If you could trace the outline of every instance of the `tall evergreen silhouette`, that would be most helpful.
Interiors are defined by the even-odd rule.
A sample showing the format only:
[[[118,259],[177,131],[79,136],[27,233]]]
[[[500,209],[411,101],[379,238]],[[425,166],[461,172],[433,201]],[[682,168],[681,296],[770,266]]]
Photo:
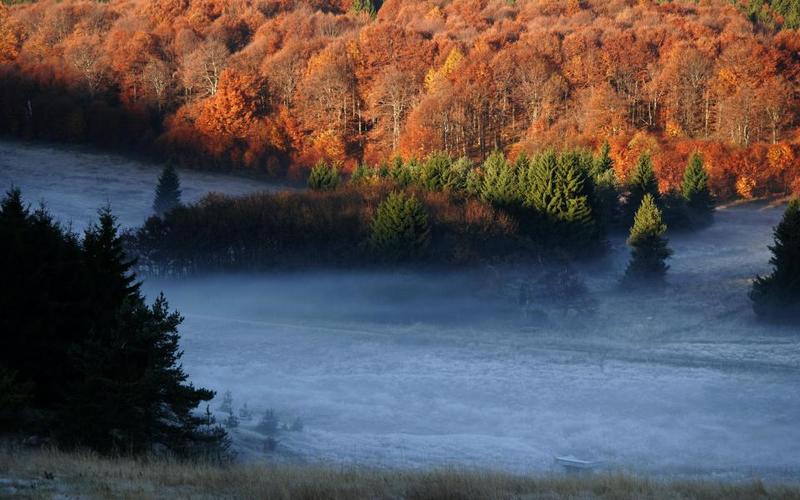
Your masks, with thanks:
[[[649,153],[642,153],[639,158],[636,166],[630,175],[628,183],[627,213],[629,221],[633,221],[635,215],[641,205],[644,198],[647,194],[651,195],[655,204],[658,205],[660,201],[660,196],[657,179],[653,168],[652,159]]]
[[[181,197],[180,180],[176,170],[171,163],[167,163],[162,170],[158,180],[153,205],[153,209],[157,216],[161,216],[177,207],[181,204]]]
[[[713,211],[713,199],[709,187],[709,176],[704,166],[702,157],[697,153],[693,153],[690,158],[685,171],[681,188],[681,193],[691,214],[695,218],[709,218]]]
[[[667,229],[662,220],[662,214],[656,205],[653,197],[649,193],[644,195],[640,208],[636,213],[627,243],[632,247],[632,257],[625,272],[624,283],[631,285],[661,283],[669,267],[664,261],[673,253],[667,246],[668,242],[663,236]]]
[[[770,262],[773,267],[772,272],[766,276],[760,276],[755,279],[750,294],[754,310],[759,317],[770,320],[800,323],[800,199],[794,199],[789,204],[781,221],[774,231],[774,245],[769,247],[772,253]]]

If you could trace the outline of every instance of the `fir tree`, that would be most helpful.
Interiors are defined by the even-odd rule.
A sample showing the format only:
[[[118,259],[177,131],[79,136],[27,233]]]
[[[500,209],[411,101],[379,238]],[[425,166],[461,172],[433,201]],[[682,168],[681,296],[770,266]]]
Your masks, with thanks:
[[[416,259],[422,256],[427,248],[430,238],[427,215],[423,206],[414,196],[408,196],[398,192],[393,192],[380,204],[371,226],[370,246],[375,253],[378,259],[390,262],[399,262]]]
[[[452,163],[444,178],[444,188],[457,192],[466,191],[469,177],[474,168],[472,162],[466,157],[462,157]]]
[[[557,194],[557,187],[556,183],[558,166],[558,160],[554,151],[550,150],[537,156],[530,165],[525,178],[524,187],[525,190],[524,195],[526,204],[542,214],[547,214],[551,212],[551,207],[555,202]]]
[[[614,164],[613,160],[610,155],[610,147],[609,143],[606,139],[601,146],[597,156],[593,159],[592,172],[593,177],[598,178],[606,175],[607,172],[613,170]]]
[[[366,13],[374,17],[377,13],[380,7],[382,2],[379,0],[354,0],[351,9],[354,12],[361,12]]]
[[[771,274],[764,276],[759,276],[755,279],[750,295],[754,310],[758,316],[767,320],[790,322],[796,323],[800,322],[800,199],[794,199],[789,204],[781,221],[774,231],[774,245],[769,247],[772,253],[770,262],[773,267]]]
[[[353,185],[358,186],[364,185],[369,182],[370,177],[371,173],[369,168],[363,163],[359,163],[354,170],[349,179],[349,183]]]
[[[509,164],[504,155],[501,151],[495,151],[483,162],[483,184],[481,190],[481,197],[485,200],[501,206],[506,206],[514,204],[519,198],[516,177],[513,167]]]
[[[668,268],[665,260],[673,253],[667,246],[667,241],[664,237],[667,227],[663,222],[661,212],[656,205],[652,195],[646,192],[639,209],[636,213],[627,243],[632,247],[632,257],[626,270],[624,282],[628,284],[642,284],[662,282]]]
[[[153,204],[153,209],[157,216],[161,216],[177,207],[181,204],[181,193],[179,177],[175,168],[171,163],[167,163],[164,167],[159,177]]]
[[[704,167],[702,157],[697,153],[693,153],[690,158],[684,174],[681,191],[682,196],[693,215],[700,217],[710,217],[713,210],[713,200],[708,185],[709,177]]]
[[[328,191],[335,190],[339,185],[341,181],[339,170],[337,166],[320,161],[311,170],[307,183],[309,188],[316,191]]]
[[[445,153],[439,152],[430,154],[421,168],[420,175],[420,180],[423,186],[428,189],[434,191],[441,190],[445,185],[447,181],[447,177],[452,165],[452,159]]]
[[[642,153],[633,172],[632,171],[628,185],[629,189],[629,194],[627,199],[627,203],[629,220],[632,221],[644,198],[647,194],[651,195],[657,206],[660,201],[660,196],[658,188],[658,183],[653,169],[652,160],[648,153]]]

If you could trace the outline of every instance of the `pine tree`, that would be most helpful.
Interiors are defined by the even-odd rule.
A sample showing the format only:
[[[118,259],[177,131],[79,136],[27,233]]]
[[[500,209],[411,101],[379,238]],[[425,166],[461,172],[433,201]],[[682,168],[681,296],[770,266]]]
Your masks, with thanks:
[[[774,245],[769,247],[772,253],[770,263],[774,267],[770,275],[756,277],[750,295],[754,310],[758,316],[767,320],[799,323],[800,319],[800,199],[794,199],[789,204],[781,221],[774,231]]]
[[[379,205],[376,215],[372,222],[370,244],[378,259],[390,262],[401,262],[416,259],[423,255],[430,241],[430,231],[428,225],[427,215],[423,206],[414,196],[408,196],[398,192],[393,192]]]
[[[709,177],[704,167],[702,157],[697,153],[693,153],[690,158],[683,178],[681,193],[688,207],[692,212],[694,216],[706,218],[711,216],[713,209],[713,200],[708,185]]]
[[[629,220],[633,220],[634,215],[641,205],[645,195],[650,194],[657,206],[660,201],[660,196],[657,179],[654,173],[651,156],[647,153],[643,153],[640,157],[634,170],[631,175],[629,182],[629,193],[627,201]]]
[[[665,260],[673,253],[667,246],[668,242],[663,236],[667,228],[663,222],[661,212],[658,208],[652,195],[648,193],[645,194],[640,207],[635,216],[634,223],[627,241],[628,245],[632,247],[632,258],[627,267],[624,279],[625,284],[645,284],[662,282],[668,268]]]
[[[157,216],[162,216],[177,207],[181,204],[181,193],[179,177],[176,170],[171,163],[167,163],[164,167],[158,179],[153,206],[153,209]]]
[[[339,185],[341,181],[339,170],[336,165],[328,164],[323,161],[319,161],[311,170],[307,183],[309,188],[316,191],[331,191],[336,189]]]

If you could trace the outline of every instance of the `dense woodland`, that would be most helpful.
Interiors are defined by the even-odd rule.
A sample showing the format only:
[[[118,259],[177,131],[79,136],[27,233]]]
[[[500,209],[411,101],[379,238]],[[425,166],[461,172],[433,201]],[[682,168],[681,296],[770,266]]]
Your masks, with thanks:
[[[608,139],[619,179],[625,181],[644,150],[651,154],[662,192],[679,187],[688,156],[695,150],[704,154],[713,193],[723,199],[800,191],[797,91],[800,68],[798,2],[785,0],[636,1],[632,0],[440,0],[436,1],[370,0],[116,0],[109,2],[62,0],[0,7],[0,129],[18,137],[81,142],[169,157],[183,165],[243,169],[302,179],[318,161],[337,162],[346,171],[400,156],[407,160],[439,151],[480,162],[497,149],[513,158],[548,148],[596,147]]]
[[[106,453],[144,454],[158,452],[193,458],[225,458],[229,441],[225,432],[210,415],[202,416],[196,410],[199,404],[212,399],[214,392],[190,385],[180,363],[178,326],[183,320],[177,312],[171,311],[163,295],[149,305],[140,291],[131,259],[124,253],[113,214],[102,209],[97,222],[79,236],[60,226],[45,209],[30,210],[18,190],[11,190],[0,201],[0,270],[4,277],[0,290],[0,432],[36,437],[30,444],[49,443],[65,447],[86,448]]]

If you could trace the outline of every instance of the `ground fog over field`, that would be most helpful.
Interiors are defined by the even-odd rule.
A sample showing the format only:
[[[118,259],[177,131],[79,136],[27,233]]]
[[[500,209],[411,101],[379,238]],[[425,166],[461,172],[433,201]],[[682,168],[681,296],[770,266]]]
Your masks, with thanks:
[[[523,472],[552,470],[554,456],[568,455],[601,461],[605,467],[664,475],[677,474],[736,479],[754,477],[787,480],[800,478],[800,331],[756,324],[746,295],[751,277],[767,270],[771,229],[780,219],[781,208],[749,205],[718,210],[714,226],[694,234],[670,235],[673,256],[667,289],[654,293],[624,294],[617,285],[629,254],[621,237],[614,237],[608,260],[579,268],[593,301],[592,311],[567,311],[557,305],[530,305],[524,310],[509,290],[525,269],[485,269],[453,273],[312,273],[208,276],[181,280],[145,280],[144,289],[150,297],[162,291],[186,319],[181,328],[184,366],[195,384],[232,394],[236,410],[244,403],[257,415],[271,407],[284,423],[300,417],[306,426],[302,432],[280,432],[275,452],[264,451],[265,436],[254,429],[257,417],[232,432],[239,458],[299,462],[327,461],[371,466],[423,468],[455,465]],[[104,155],[0,143],[0,183],[20,185],[28,201],[43,199],[57,216],[81,228],[107,200],[125,225],[135,224],[148,214],[158,168]],[[192,201],[209,189],[238,194],[266,187],[250,180],[181,171],[185,196]],[[221,419],[220,397],[210,405]]]

